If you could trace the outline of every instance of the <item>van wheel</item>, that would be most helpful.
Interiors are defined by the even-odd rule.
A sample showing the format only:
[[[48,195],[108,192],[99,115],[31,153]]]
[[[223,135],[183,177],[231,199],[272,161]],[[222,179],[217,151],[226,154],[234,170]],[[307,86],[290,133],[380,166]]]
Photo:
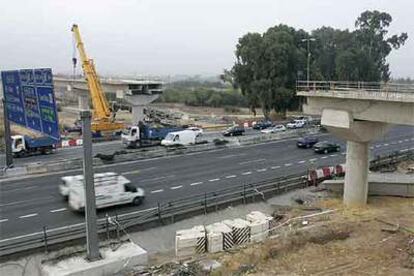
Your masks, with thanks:
[[[133,202],[133,205],[137,206],[141,204],[142,202],[142,198],[140,197],[136,197],[135,199],[134,197],[132,204]]]

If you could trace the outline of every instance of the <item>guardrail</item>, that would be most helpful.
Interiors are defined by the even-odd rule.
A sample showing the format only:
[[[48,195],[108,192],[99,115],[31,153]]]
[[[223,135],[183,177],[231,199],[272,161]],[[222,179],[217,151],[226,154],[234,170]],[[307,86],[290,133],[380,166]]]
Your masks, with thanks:
[[[297,81],[296,86],[296,91],[353,91],[357,90],[369,92],[373,92],[410,93],[414,93],[414,85],[406,84],[401,84],[386,82],[363,82],[341,81]]]
[[[245,184],[233,186],[210,192],[185,197],[162,203],[158,203],[156,207],[124,214],[98,219],[98,233],[106,234],[107,239],[111,232],[119,233],[120,228],[138,227],[143,229],[166,223],[172,223],[177,220],[185,218],[191,215],[207,213],[230,205],[243,204],[259,200],[263,200],[272,195],[278,194],[292,190],[309,186],[315,183],[308,181],[305,171],[304,173],[292,175],[277,178],[252,184]],[[85,222],[73,225],[50,229],[44,227],[42,231],[26,235],[0,240],[0,256],[4,256],[33,249],[38,249],[43,247],[45,251],[48,251],[52,245],[75,240],[85,237]],[[408,159],[414,157],[414,150],[409,151],[398,152],[385,156],[377,157],[370,162],[370,168],[374,168],[399,161]],[[115,225],[110,221],[116,221]]]
[[[392,153],[388,155],[384,156],[376,156],[370,163],[370,170],[377,171],[375,170],[380,170],[384,169],[389,170],[390,168],[395,169],[395,165],[400,162],[403,161],[410,160],[414,160],[414,150],[400,150],[400,151]]]
[[[157,204],[157,206],[152,208],[115,216],[98,219],[98,232],[106,234],[108,238],[110,232],[115,232],[119,233],[119,227],[125,229],[131,227],[137,227],[146,228],[171,222],[188,217],[189,215],[202,214],[235,204],[240,204],[257,201],[258,199],[263,200],[268,196],[272,194],[276,194],[308,186],[307,178],[302,175],[293,175],[285,177],[280,177],[275,179],[254,184],[245,184],[238,186],[234,186],[212,192],[205,193]],[[0,240],[0,256],[4,256],[20,252],[27,250],[43,248],[47,252],[52,245],[75,240],[85,237],[85,222],[73,225],[50,229],[44,227],[42,231],[22,236]],[[116,221],[115,225],[110,221]]]

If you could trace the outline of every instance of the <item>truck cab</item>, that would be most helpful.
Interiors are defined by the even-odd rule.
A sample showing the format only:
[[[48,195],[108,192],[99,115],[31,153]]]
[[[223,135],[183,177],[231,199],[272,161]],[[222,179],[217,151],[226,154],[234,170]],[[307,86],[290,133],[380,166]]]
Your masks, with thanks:
[[[50,137],[46,136],[33,138],[29,136],[23,135],[11,135],[12,143],[12,152],[15,157],[19,157],[34,153],[39,153],[43,154],[52,153],[56,147],[57,141]]]
[[[24,152],[26,149],[24,136],[22,135],[13,135],[12,137],[11,135],[12,141],[12,151],[14,155],[18,155]]]
[[[140,135],[140,128],[137,126],[130,126],[132,127],[128,127],[126,130],[125,129],[121,135],[122,143],[127,147],[136,147],[138,143],[139,145]]]

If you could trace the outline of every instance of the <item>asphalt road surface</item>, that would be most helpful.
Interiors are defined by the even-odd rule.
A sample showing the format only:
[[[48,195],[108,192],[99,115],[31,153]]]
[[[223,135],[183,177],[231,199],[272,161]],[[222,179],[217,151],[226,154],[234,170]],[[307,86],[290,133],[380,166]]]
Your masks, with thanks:
[[[38,154],[25,157],[21,158],[14,158],[14,164],[19,165],[36,162],[53,161],[59,161],[76,158],[81,158],[83,154],[83,150],[82,147],[77,146],[75,147],[68,147],[59,149],[55,151],[55,153],[48,155],[42,155]],[[93,148],[94,155],[99,153],[104,154],[110,154],[116,151],[125,150],[125,148],[122,144],[120,140],[105,142],[98,143],[94,143]],[[221,132],[212,131],[210,132],[205,132],[203,137],[210,142],[217,138],[223,138]],[[251,129],[246,129],[245,135],[252,135],[260,133],[259,131]],[[0,153],[0,167],[5,166],[5,155]]]
[[[105,209],[97,213],[102,218],[105,214],[124,213],[157,206],[157,202],[163,202],[185,196],[216,190],[224,187],[255,183],[280,176],[301,172],[312,167],[345,163],[345,143],[327,134],[321,134],[319,139],[333,141],[341,143],[341,152],[323,155],[314,153],[311,149],[297,149],[295,143],[295,139],[284,140],[229,149],[223,149],[214,151],[136,161],[119,164],[114,164],[96,168],[94,172],[114,171],[123,174],[137,186],[145,188],[146,198],[143,204],[137,207],[129,205]],[[58,187],[61,176],[79,174],[81,170],[38,176],[30,176],[23,179],[13,180],[1,180],[0,185],[0,229],[1,239],[42,231],[43,226],[50,228],[74,224],[84,221],[83,215],[75,213],[68,209],[68,205],[59,194]],[[399,126],[394,128],[385,136],[371,144],[371,156],[389,153],[399,150],[414,149],[414,128]]]

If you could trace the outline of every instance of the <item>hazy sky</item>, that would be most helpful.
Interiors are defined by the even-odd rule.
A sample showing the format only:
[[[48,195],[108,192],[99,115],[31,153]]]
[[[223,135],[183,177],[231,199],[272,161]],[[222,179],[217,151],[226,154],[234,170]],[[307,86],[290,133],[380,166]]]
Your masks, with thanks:
[[[324,25],[339,28],[353,29],[355,20],[360,13],[367,9],[376,9],[390,13],[393,18],[391,33],[406,31],[410,37],[405,46],[389,57],[393,77],[414,77],[414,1],[408,0],[166,0],[0,0],[0,70],[20,68],[43,67],[52,67],[55,73],[71,73],[71,60],[73,52],[72,37],[70,28],[73,23],[78,23],[89,56],[95,60],[98,72],[104,74],[168,75],[185,74],[197,74],[210,75],[219,74],[223,68],[230,68],[234,60],[234,51],[238,38],[248,32],[263,32],[269,27],[282,23],[309,31]]]

